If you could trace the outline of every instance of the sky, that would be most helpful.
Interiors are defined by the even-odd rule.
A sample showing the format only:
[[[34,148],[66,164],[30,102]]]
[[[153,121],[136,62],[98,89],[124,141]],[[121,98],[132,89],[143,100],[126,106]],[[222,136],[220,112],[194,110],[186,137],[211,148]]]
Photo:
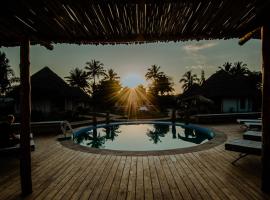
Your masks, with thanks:
[[[44,47],[37,45],[31,47],[30,52],[31,74],[37,72],[45,66],[49,67],[62,78],[69,75],[70,70],[76,67],[83,69],[87,61],[94,59],[103,63],[106,69],[112,68],[120,75],[123,86],[128,86],[133,87],[141,83],[147,86],[148,82],[146,82],[144,76],[148,68],[155,64],[161,67],[161,70],[171,77],[174,82],[175,93],[177,94],[182,92],[179,81],[185,72],[189,70],[200,75],[202,68],[205,72],[206,78],[218,70],[218,66],[222,66],[226,62],[233,62],[241,61],[246,64],[251,71],[259,71],[261,67],[261,44],[260,40],[251,40],[242,46],[238,45],[238,39],[233,39],[229,40],[209,40],[180,42],[156,43],[125,45],[83,45],[55,44],[52,51],[48,50]],[[0,52],[5,52],[7,57],[10,61],[10,64],[18,77],[19,73],[19,47],[11,47],[9,48],[0,48]]]

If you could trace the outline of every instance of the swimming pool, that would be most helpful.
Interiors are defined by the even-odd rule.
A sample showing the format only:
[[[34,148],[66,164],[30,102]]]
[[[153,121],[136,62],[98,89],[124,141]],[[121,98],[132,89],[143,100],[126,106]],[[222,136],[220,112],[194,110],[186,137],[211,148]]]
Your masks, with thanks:
[[[215,134],[212,130],[192,124],[186,125],[179,123],[163,122],[135,121],[137,122],[131,122],[111,123],[107,125],[101,124],[94,127],[93,126],[82,128],[75,132],[73,138],[74,142],[83,146],[100,149],[104,149],[126,151],[149,151],[166,150],[184,148],[193,147],[205,143],[214,138]]]

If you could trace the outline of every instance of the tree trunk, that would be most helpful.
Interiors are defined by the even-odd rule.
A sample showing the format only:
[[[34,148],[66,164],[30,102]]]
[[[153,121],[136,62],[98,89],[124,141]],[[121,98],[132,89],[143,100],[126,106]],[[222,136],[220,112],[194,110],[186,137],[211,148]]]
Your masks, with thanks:
[[[20,106],[21,122],[20,145],[21,154],[20,161],[20,168],[21,184],[22,196],[26,196],[32,192],[31,166],[31,158],[30,139],[30,135],[31,129],[30,131],[31,109],[31,95],[30,72],[30,61],[29,57],[30,45],[30,41],[27,39],[22,42],[20,49],[20,67],[21,89],[21,97]]]
[[[262,122],[263,126],[262,130],[263,134],[262,141],[262,190],[265,192],[270,193],[270,103],[269,105],[270,99],[270,56],[269,58],[270,52],[270,23],[268,22],[262,29],[262,67],[263,89],[262,94],[263,92],[262,99]]]

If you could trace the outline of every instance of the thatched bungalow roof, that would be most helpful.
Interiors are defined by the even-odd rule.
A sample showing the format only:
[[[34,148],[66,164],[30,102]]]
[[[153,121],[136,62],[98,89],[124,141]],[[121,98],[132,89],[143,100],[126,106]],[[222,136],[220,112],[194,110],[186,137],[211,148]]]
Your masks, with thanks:
[[[43,44],[58,43],[99,44],[111,44],[135,42],[178,41],[208,39],[221,39],[238,38],[255,29],[262,25],[263,19],[267,19],[266,15],[269,5],[269,1],[247,0],[224,0],[220,1],[214,0],[142,0],[78,0],[74,1],[68,0],[40,0],[36,1],[28,0],[9,0],[0,6],[0,46],[17,46],[26,37],[30,40],[32,44],[39,43]]]
[[[217,72],[216,72],[205,81],[202,86],[200,86],[196,84],[191,87],[180,96],[180,98],[187,98],[192,96],[201,95],[211,99],[212,98],[233,98],[250,97],[254,97],[259,95],[259,91],[249,77],[243,76],[234,76],[222,70],[221,70]]]
[[[80,89],[79,88],[71,87],[60,77],[55,73],[48,67],[45,67],[39,71],[31,76],[31,81],[32,99],[43,99],[43,98],[47,99],[48,97],[52,99],[55,98],[55,99],[60,98],[76,99],[78,100],[89,101],[90,97],[84,92]],[[12,93],[18,97],[19,95],[19,88]]]
[[[207,96],[208,98],[223,97],[228,97],[226,98],[233,97],[253,97],[257,95],[258,91],[255,86],[254,84],[248,77],[244,76],[235,76],[231,75],[226,72],[221,70],[217,72],[207,79],[203,85],[202,86],[203,95]]]

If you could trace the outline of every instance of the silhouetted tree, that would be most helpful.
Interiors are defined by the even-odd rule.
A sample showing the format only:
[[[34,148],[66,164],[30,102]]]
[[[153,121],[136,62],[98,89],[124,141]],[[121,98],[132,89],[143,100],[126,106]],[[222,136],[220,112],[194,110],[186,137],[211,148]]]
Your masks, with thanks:
[[[165,73],[160,71],[160,66],[152,65],[151,68],[146,69],[148,70],[145,76],[147,80],[152,80],[149,89],[152,94],[157,96],[160,92],[161,95],[163,95],[166,93],[170,93],[174,91],[173,84],[173,83],[170,77],[168,77]]]
[[[233,64],[229,62],[225,62],[222,67],[219,67],[219,69],[224,71],[232,75],[237,76],[242,75],[247,76],[250,72],[248,68],[247,69],[247,64],[246,64],[242,62],[238,61]]]
[[[89,61],[91,62],[86,62],[86,64],[85,69],[87,70],[87,74],[91,80],[92,79],[93,79],[93,83],[92,88],[93,86],[93,93],[95,92],[96,82],[96,78],[102,77],[106,76],[106,72],[104,68],[104,64],[99,61],[93,60]]]
[[[205,74],[204,70],[201,70],[201,77],[199,81],[201,86],[205,81]]]
[[[193,84],[195,84],[199,82],[199,79],[198,79],[196,74],[192,74],[191,70],[189,71],[188,71],[183,75],[183,79],[182,77],[179,82],[184,84],[182,86],[182,87],[184,91],[185,91],[190,88]]]
[[[88,76],[86,72],[78,68],[74,68],[76,69],[72,69],[69,73],[70,75],[66,77],[65,77],[70,86],[75,87],[77,87],[81,89],[86,92],[87,92],[89,88],[89,84],[87,80],[88,78]]]
[[[0,95],[4,95],[11,89],[12,85],[12,83],[17,82],[19,82],[19,79],[15,77],[14,71],[12,70],[10,64],[9,66],[9,61],[6,57],[5,53],[0,52]]]
[[[157,80],[157,84],[156,85],[157,89],[156,90],[162,95],[164,95],[166,93],[168,94],[173,92],[174,90],[173,86],[173,82],[172,82],[171,78],[165,75],[160,76]]]
[[[231,69],[231,74],[235,76],[243,75],[245,76],[249,75],[250,72],[248,68],[247,69],[247,64],[246,64],[242,62],[235,62],[232,68]]]
[[[219,69],[224,71],[228,73],[231,73],[232,63],[228,62],[226,62],[221,66],[223,67],[218,67]]]
[[[95,94],[97,99],[98,99],[99,105],[103,106],[104,107],[105,106],[110,109],[111,109],[118,100],[119,96],[119,93],[122,87],[121,86],[118,74],[111,69],[109,69],[107,74],[104,79],[100,82],[100,84],[96,86],[96,90]]]
[[[146,80],[148,80],[157,81],[157,80],[159,77],[164,75],[164,72],[161,72],[160,69],[161,67],[160,66],[152,65],[151,67],[147,69],[147,73],[145,74]]]
[[[120,79],[120,78],[116,72],[112,69],[108,69],[108,70],[106,74],[104,79],[107,80],[112,81],[116,81]]]

